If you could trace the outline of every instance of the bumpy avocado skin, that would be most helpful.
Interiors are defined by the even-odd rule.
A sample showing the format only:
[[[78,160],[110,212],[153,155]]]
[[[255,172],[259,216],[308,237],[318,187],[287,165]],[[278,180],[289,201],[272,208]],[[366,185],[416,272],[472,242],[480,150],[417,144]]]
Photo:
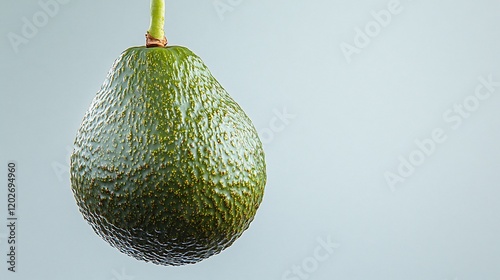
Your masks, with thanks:
[[[229,246],[248,228],[262,200],[266,181],[266,169],[263,148],[252,122],[238,105],[215,79],[199,57],[184,47],[173,46],[164,48],[133,47],[125,51],[115,62],[102,87],[94,99],[78,131],[71,159],[70,175],[73,193],[82,214],[97,234],[118,250],[137,259],[161,265],[181,265],[195,263],[220,252]]]

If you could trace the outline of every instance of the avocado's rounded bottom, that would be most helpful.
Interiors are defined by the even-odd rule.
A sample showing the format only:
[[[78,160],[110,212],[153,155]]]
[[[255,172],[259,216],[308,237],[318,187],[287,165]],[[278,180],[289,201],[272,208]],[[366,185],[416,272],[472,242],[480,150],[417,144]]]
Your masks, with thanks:
[[[96,233],[113,247],[117,249],[121,252],[138,260],[165,266],[178,266],[197,263],[219,253],[231,245],[241,234],[246,228],[242,230],[239,234],[234,235],[232,239],[208,240],[199,240],[194,238],[185,240],[181,243],[172,240],[169,242],[162,242],[158,241],[165,238],[160,231],[154,235],[149,234],[140,229],[129,231],[118,228],[97,215],[89,214],[84,214],[84,218],[88,221]]]

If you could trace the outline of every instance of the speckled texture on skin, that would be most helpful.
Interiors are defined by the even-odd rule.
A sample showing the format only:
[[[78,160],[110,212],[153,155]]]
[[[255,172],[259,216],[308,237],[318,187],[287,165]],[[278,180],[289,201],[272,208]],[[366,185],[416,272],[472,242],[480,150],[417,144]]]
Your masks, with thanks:
[[[214,78],[199,57],[186,48],[174,46],[163,48],[134,47],[127,50],[116,60],[105,81],[86,114],[77,135],[71,161],[71,186],[81,212],[97,234],[120,251],[141,260],[162,265],[179,265],[195,263],[218,253],[229,246],[248,228],[262,200],[266,181],[266,170],[264,152],[256,130],[247,115]]]

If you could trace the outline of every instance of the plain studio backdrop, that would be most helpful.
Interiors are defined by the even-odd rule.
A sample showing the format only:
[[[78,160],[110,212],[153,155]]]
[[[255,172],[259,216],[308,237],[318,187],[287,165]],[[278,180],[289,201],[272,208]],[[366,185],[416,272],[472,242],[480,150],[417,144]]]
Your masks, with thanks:
[[[149,25],[149,1],[1,0],[0,11],[0,278],[29,280],[248,279],[443,280],[500,279],[500,109],[500,1],[365,0],[271,1],[243,0],[194,1],[190,0],[166,1],[166,33],[170,45],[185,45],[202,58],[215,76],[252,119],[259,132],[266,151],[268,179],[264,200],[250,228],[229,249],[200,263],[181,267],[163,267],[141,262],[118,252],[96,235],[78,212],[69,184],[68,161],[74,137],[86,111],[114,60],[128,47],[144,44],[144,35]],[[8,272],[7,183],[7,161],[17,161],[17,273]]]

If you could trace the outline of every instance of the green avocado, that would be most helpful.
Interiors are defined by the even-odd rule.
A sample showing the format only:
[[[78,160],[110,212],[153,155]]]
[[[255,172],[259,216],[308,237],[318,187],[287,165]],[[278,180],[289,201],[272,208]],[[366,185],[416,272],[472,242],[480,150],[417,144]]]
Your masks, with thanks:
[[[266,165],[262,144],[250,119],[217,81],[199,57],[185,47],[170,46],[157,48],[133,47],[128,49],[115,61],[104,83],[92,102],[77,133],[70,165],[71,188],[81,213],[97,234],[118,250],[137,259],[161,265],[181,265],[195,263],[220,252],[229,246],[249,227],[263,198],[266,181]]]

